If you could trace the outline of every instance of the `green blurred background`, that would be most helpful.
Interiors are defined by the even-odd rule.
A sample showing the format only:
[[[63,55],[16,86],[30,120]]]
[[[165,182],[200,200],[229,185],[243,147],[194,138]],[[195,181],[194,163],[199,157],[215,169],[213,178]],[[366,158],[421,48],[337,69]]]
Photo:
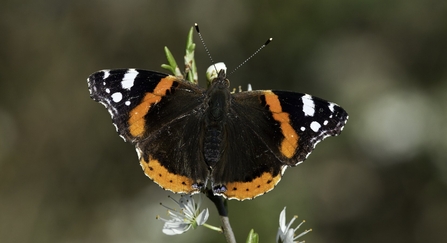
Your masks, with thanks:
[[[287,171],[275,190],[252,201],[229,201],[230,217],[237,239],[243,243],[251,227],[260,233],[261,242],[274,242],[279,214],[286,205],[288,220],[294,215],[306,220],[302,230],[312,228],[313,232],[302,238],[309,242],[316,243],[333,242],[406,242],[444,242],[447,238],[447,127],[447,2],[440,0],[372,0],[228,1],[63,1],[55,0],[33,1],[17,1],[5,0],[0,5],[0,242],[224,242],[224,236],[203,228],[177,236],[166,236],[161,233],[162,222],[155,220],[156,214],[166,218],[166,211],[159,203],[174,206],[167,196],[172,194],[164,191],[146,177],[140,168],[134,148],[117,136],[107,111],[89,98],[86,79],[92,72],[102,69],[134,67],[162,71],[160,64],[166,63],[163,50],[166,44],[179,61],[183,59],[187,31],[197,21],[215,61],[225,61],[231,71],[271,36],[275,41],[231,76],[232,87],[251,85],[256,89],[281,89],[309,93],[338,103],[348,111],[350,119],[341,136],[321,143],[305,163]],[[204,73],[210,62],[196,35],[199,80],[204,84]],[[218,213],[204,197],[205,206],[211,207],[211,224],[219,225]]]

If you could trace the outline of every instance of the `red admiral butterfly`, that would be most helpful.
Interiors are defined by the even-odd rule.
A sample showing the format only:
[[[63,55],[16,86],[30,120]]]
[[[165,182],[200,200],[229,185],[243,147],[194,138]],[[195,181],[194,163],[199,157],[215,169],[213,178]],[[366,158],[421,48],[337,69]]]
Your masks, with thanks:
[[[146,175],[163,188],[176,193],[197,193],[209,183],[215,195],[221,195],[227,198],[240,200],[251,199],[272,190],[279,181],[287,167],[298,165],[306,159],[318,143],[329,136],[337,136],[342,130],[348,119],[348,114],[340,106],[322,99],[305,94],[283,91],[265,90],[231,93],[224,69],[220,71],[207,90],[180,78],[159,72],[135,69],[100,70],[87,78],[91,98],[105,106],[109,112],[120,136],[135,145],[141,165]]]

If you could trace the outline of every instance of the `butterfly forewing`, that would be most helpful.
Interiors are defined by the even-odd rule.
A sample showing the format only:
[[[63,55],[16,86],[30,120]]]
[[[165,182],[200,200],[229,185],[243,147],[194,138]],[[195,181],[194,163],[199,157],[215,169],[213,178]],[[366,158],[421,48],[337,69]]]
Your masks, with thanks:
[[[290,165],[296,165],[305,160],[310,154],[318,143],[330,136],[336,136],[340,134],[344,127],[348,119],[348,115],[345,110],[336,104],[311,95],[284,91],[272,91],[276,96],[280,102],[281,112],[287,115],[289,121],[285,123],[290,123],[290,127],[286,128],[291,132],[282,133],[286,137],[284,141],[290,140],[286,136],[294,131],[298,136],[297,140],[298,144],[291,157],[285,162]]]
[[[141,104],[145,94],[153,92],[159,83],[159,81],[167,77],[168,75],[162,73],[133,69],[117,69],[115,70],[102,70],[92,74],[88,79],[89,90],[91,98],[102,104],[108,109],[118,133],[127,141],[133,141],[137,138],[129,133],[129,127],[128,123],[133,109]]]

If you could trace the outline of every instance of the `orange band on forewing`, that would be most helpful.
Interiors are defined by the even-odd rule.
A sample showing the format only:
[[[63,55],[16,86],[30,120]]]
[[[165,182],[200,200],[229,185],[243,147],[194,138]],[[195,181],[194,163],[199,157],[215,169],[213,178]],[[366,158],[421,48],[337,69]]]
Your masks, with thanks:
[[[159,161],[151,158],[150,157],[148,162],[143,159],[140,160],[140,164],[142,167],[146,175],[161,187],[164,189],[177,193],[191,193],[198,192],[198,189],[194,189],[193,186],[194,181],[186,176],[177,175],[168,171]]]
[[[147,93],[144,98],[142,102],[131,111],[129,120],[128,121],[129,127],[129,131],[132,136],[136,137],[140,136],[144,133],[145,129],[145,121],[144,117],[148,112],[152,105],[160,101],[161,100],[161,96],[157,96],[152,93]]]
[[[147,93],[144,97],[140,104],[130,111],[130,116],[128,120],[129,127],[129,131],[132,136],[137,137],[142,136],[145,131],[145,125],[146,121],[145,121],[144,117],[150,110],[151,106],[159,102],[162,98],[166,94],[167,90],[170,90],[176,77],[172,76],[167,76],[159,81],[158,85],[154,89],[153,93]]]
[[[281,178],[281,174],[279,173],[275,176],[265,171],[262,175],[249,182],[237,182],[227,183],[225,186],[227,187],[227,191],[223,193],[226,197],[230,199],[232,198],[240,200],[251,199],[257,196],[264,194],[269,191],[273,189],[278,182],[279,182]]]
[[[172,76],[168,76],[160,80],[160,81],[154,89],[153,93],[156,95],[161,96],[162,96],[166,95],[166,91],[171,89],[171,88],[176,77]]]
[[[289,117],[289,113],[282,111],[282,107],[277,95],[270,91],[266,91],[264,92],[266,103],[269,106],[269,110],[273,113],[273,117],[276,121],[280,123],[281,130],[284,137],[283,141],[281,142],[281,146],[280,150],[282,154],[288,158],[292,158],[293,157],[298,146],[299,137],[294,128],[292,127],[291,122]]]

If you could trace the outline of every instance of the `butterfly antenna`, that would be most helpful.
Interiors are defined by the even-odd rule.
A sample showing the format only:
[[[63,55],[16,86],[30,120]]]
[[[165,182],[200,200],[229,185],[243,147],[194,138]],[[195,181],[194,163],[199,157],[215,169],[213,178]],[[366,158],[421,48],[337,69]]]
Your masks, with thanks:
[[[260,47],[250,56],[239,65],[232,71],[228,74],[231,75],[233,73],[247,62],[252,58],[265,47],[274,39],[272,38],[270,38]]]
[[[198,35],[200,39],[203,46],[204,46],[205,50],[211,61],[214,67],[215,62],[214,62],[210,53],[206,45],[200,32],[199,27],[197,23],[195,23],[195,28]],[[216,70],[217,72],[217,69]]]

